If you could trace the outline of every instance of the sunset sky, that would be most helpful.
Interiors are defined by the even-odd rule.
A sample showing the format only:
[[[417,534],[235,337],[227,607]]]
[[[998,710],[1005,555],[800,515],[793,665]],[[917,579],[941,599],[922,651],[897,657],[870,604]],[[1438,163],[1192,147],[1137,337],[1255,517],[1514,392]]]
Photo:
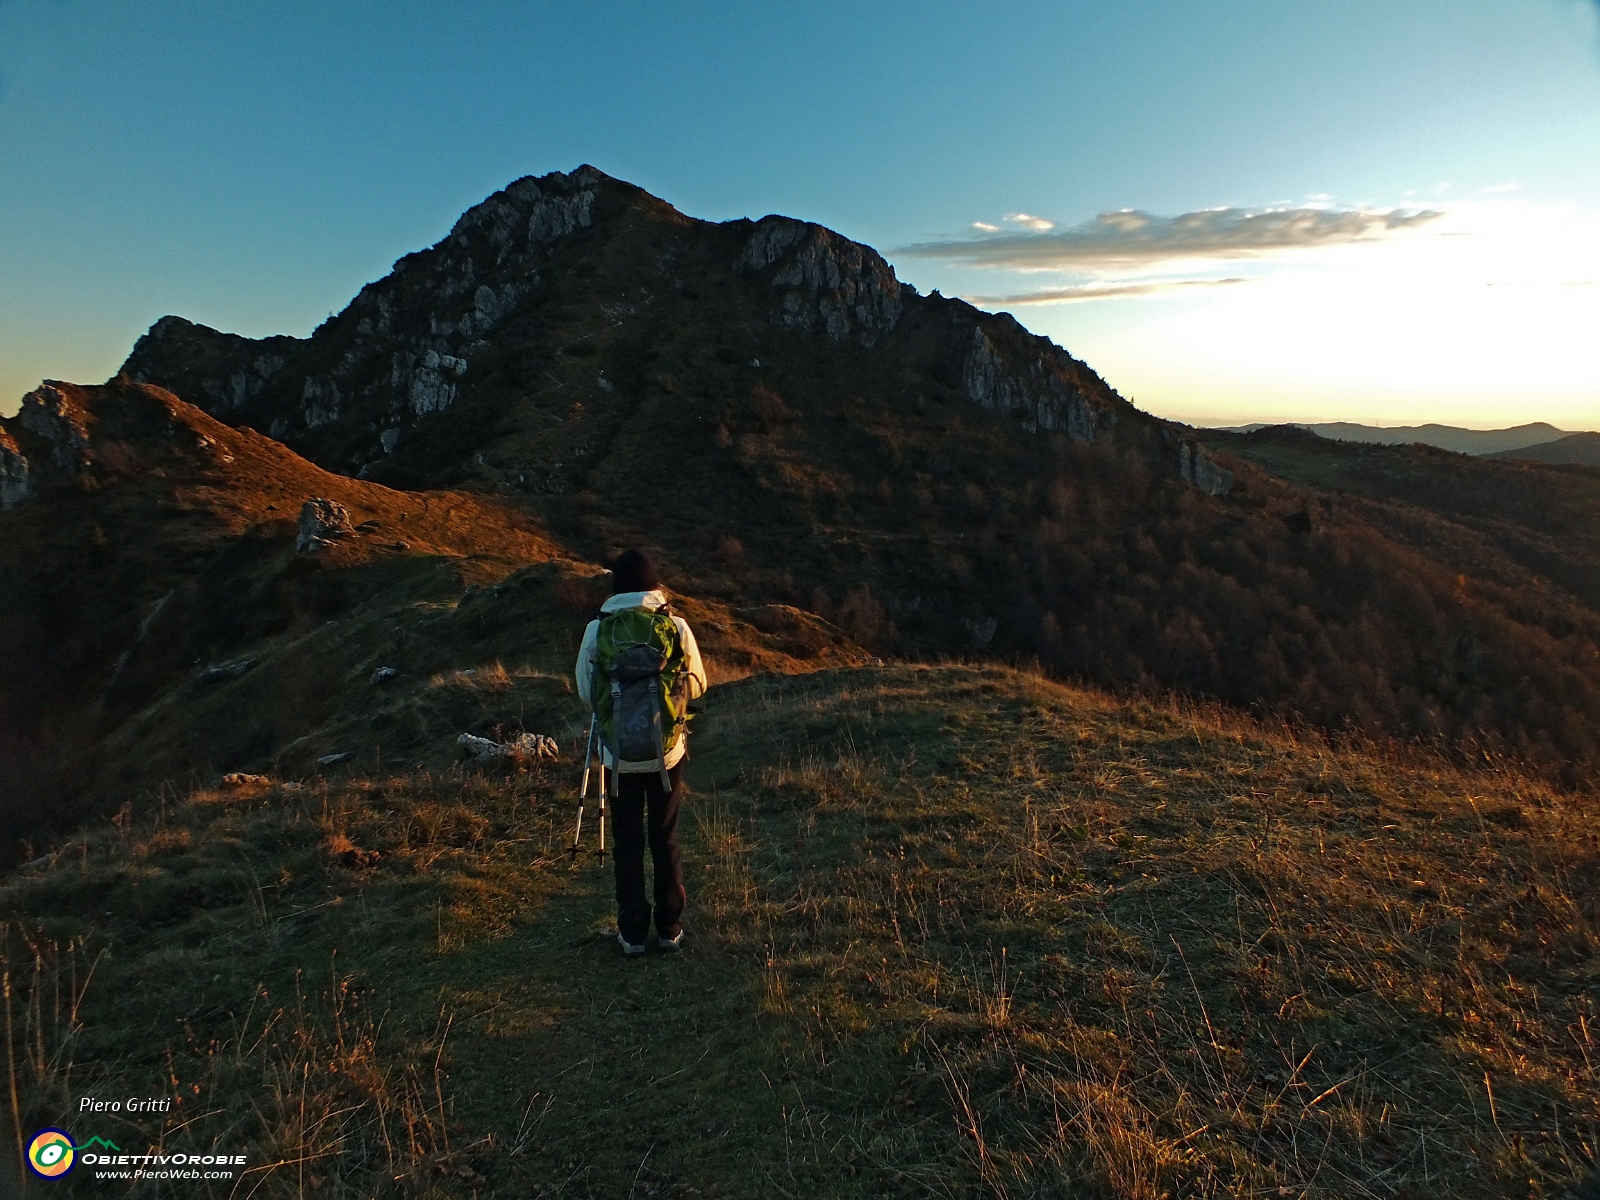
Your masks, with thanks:
[[[719,4],[344,3],[0,0],[0,413],[45,376],[92,383],[110,375],[142,331],[166,312],[245,335],[306,334],[403,254],[438,240],[462,210],[519,176],[591,163],[700,217],[722,219],[777,211],[821,222],[883,251],[906,281],[1011,313],[1084,359],[1142,408],[1194,422],[1339,419],[1493,427],[1542,419],[1567,429],[1600,429],[1600,11],[1592,0],[1404,0],[1039,3]]]

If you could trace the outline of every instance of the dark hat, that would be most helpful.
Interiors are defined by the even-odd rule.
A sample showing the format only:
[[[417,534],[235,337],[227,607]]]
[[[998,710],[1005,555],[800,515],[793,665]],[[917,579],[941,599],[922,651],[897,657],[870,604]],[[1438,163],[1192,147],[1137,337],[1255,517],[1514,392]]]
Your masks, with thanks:
[[[613,594],[650,591],[658,587],[660,582],[655,564],[647,553],[638,549],[627,549],[617,556],[610,566],[613,578]]]

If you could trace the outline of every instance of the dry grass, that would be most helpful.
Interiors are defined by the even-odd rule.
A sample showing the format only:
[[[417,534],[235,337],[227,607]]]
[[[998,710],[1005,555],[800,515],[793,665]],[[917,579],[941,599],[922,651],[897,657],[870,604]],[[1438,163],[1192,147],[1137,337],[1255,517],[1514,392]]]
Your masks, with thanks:
[[[565,677],[554,677],[525,664],[509,672],[500,661],[496,660],[487,665],[474,668],[456,669],[433,674],[428,681],[429,688],[457,688],[475,692],[505,691],[515,687],[519,681],[555,678],[563,682]]]
[[[722,918],[766,965],[768,1010],[794,1029],[794,1060],[810,1104],[854,1116],[858,1160],[877,1164],[880,1188],[1023,1196],[1558,1196],[1593,1176],[1600,1112],[1594,1041],[1597,929],[1594,797],[1563,795],[1509,773],[1466,774],[1428,757],[1345,748],[1254,728],[1215,711],[1146,705],[1123,708],[1010,672],[953,668],[860,673],[745,685],[745,704],[718,737],[713,769],[725,773],[717,846],[731,908]]]
[[[494,779],[474,773],[456,777],[202,790],[145,824],[120,821],[85,837],[7,881],[4,966],[8,997],[12,1142],[47,1124],[62,1124],[80,1137],[99,1134],[134,1152],[250,1153],[240,1185],[145,1183],[133,1194],[155,1196],[180,1185],[192,1194],[342,1194],[451,1195],[483,1178],[472,1164],[485,1147],[452,1135],[453,1112],[446,1081],[452,1013],[437,991],[420,998],[406,967],[447,961],[469,942],[503,935],[517,912],[549,889],[526,875],[560,859],[553,813],[528,804],[546,785],[538,773]],[[173,1096],[167,1115],[78,1117],[79,1096]],[[557,859],[526,856],[531,837],[542,838]],[[377,988],[371,979],[399,969],[401,986]]]
[[[8,878],[0,894],[9,981],[10,1143],[49,1122],[130,1145],[248,1151],[251,1171],[237,1188],[184,1183],[184,1195],[1118,1197],[1575,1196],[1592,1183],[1600,1119],[1594,797],[1558,794],[1507,772],[1466,774],[1435,761],[1266,731],[1215,711],[1111,701],[996,668],[874,668],[747,681],[716,691],[691,770],[697,793],[684,829],[691,901],[688,951],[624,962],[610,939],[610,876],[570,857],[571,766],[497,778],[474,772],[201,791],[150,815],[105,825]],[[75,1096],[104,1092],[175,1095],[171,1115],[73,1123]]]

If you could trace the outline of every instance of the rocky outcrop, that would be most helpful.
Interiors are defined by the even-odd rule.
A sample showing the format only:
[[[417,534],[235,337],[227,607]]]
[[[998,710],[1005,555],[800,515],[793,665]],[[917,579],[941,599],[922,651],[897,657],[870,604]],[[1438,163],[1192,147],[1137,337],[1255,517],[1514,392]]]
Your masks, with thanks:
[[[0,426],[0,511],[6,511],[27,500],[32,493],[28,461],[9,432]]]
[[[249,400],[260,393],[263,388],[285,364],[286,358],[280,354],[259,354],[247,365],[229,375],[225,381],[206,379],[202,385],[204,399],[211,402],[207,407],[209,411],[225,413],[240,408]]]
[[[86,408],[53,381],[45,381],[40,387],[24,396],[16,420],[21,428],[49,443],[55,465],[69,475],[79,475],[90,463],[90,417]]]
[[[553,739],[545,735],[524,732],[505,742],[500,742],[466,733],[459,734],[457,744],[464,754],[480,762],[504,760],[519,764],[529,764],[541,760],[556,760],[559,756],[559,747]]]
[[[302,418],[307,428],[313,430],[337,420],[340,414],[341,398],[337,382],[330,378],[306,378],[303,385],[301,403]]]
[[[872,249],[849,240],[821,226],[780,216],[767,216],[757,223],[733,269],[750,274],[770,271],[771,287],[780,294],[775,322],[790,328],[824,332],[836,342],[852,336],[868,348],[896,325],[904,310],[903,289],[887,262]]]
[[[464,214],[438,246],[400,258],[390,276],[364,287],[341,317],[333,318],[308,339],[272,338],[257,341],[224,333],[172,316],[162,318],[139,341],[122,369],[137,382],[160,382],[216,415],[258,423],[276,438],[296,438],[359,418],[393,426],[449,409],[457,399],[469,352],[515,311],[539,278],[538,266],[554,242],[594,225],[597,199],[606,176],[586,166],[573,173],[521,179]]]
[[[428,349],[420,354],[413,352],[397,352],[392,356],[391,379],[396,398],[391,407],[391,415],[397,419],[403,411],[415,417],[448,409],[458,396],[458,388],[454,380],[465,374],[469,365],[466,359]]]
[[[1226,495],[1232,487],[1233,475],[1212,460],[1202,446],[1185,440],[1179,443],[1179,477],[1209,495],[1216,496]]]
[[[299,517],[297,550],[301,552],[314,552],[330,545],[333,541],[353,534],[354,530],[348,509],[338,502],[324,498],[311,498],[304,503]]]
[[[968,397],[987,410],[1018,415],[1029,430],[1063,430],[1073,441],[1093,441],[1102,424],[1109,424],[1112,418],[1091,405],[1084,393],[1046,353],[1031,345],[1020,355],[1004,355],[981,324],[974,328],[971,345],[965,360],[962,378]],[[1060,353],[1053,345],[1049,350]]]
[[[581,191],[572,196],[540,195],[533,205],[528,221],[528,243],[530,249],[548,243],[573,232],[579,228],[586,228],[592,225],[595,194],[592,189]]]
[[[276,379],[289,360],[305,342],[286,336],[252,339],[218,331],[171,315],[161,318],[139,340],[121,370],[134,382],[159,384],[214,415],[232,414],[262,394]]]
[[[558,171],[542,177],[523,177],[462,215],[443,244],[463,246],[471,242],[487,242],[495,254],[495,265],[500,266],[519,251],[539,249],[580,229],[593,226],[597,189],[608,177],[587,164],[568,175]]]

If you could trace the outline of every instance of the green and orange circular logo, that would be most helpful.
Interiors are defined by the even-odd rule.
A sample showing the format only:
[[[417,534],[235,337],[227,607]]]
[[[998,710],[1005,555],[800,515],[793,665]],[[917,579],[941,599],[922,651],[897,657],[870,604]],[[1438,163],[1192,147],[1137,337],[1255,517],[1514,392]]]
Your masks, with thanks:
[[[56,1128],[47,1128],[36,1133],[28,1146],[27,1155],[29,1166],[38,1175],[47,1178],[56,1178],[66,1175],[73,1168],[76,1158],[74,1144],[71,1137],[64,1131]]]

